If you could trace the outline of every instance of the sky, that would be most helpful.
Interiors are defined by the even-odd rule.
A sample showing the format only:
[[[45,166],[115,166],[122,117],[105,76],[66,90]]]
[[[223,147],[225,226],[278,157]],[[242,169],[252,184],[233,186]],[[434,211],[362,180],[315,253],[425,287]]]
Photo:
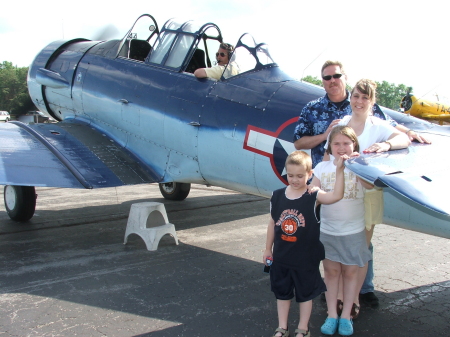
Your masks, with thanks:
[[[225,1],[197,0],[146,1],[134,0],[128,4],[99,0],[58,1],[54,0],[25,1],[17,0],[2,4],[0,15],[0,62],[8,61],[19,67],[29,66],[37,54],[47,45],[55,40],[78,38],[93,38],[104,26],[112,24],[118,29],[117,38],[122,38],[141,14],[147,13],[155,17],[160,28],[169,19],[175,17],[187,20],[193,19],[201,23],[213,22],[219,26],[225,41],[234,44],[243,33],[250,33],[256,41],[267,43],[272,57],[285,72],[297,79],[309,75],[319,77],[322,64],[329,59],[341,61],[345,66],[349,84],[354,85],[360,78],[368,78],[380,82],[385,81],[397,85],[402,84],[413,87],[413,93],[418,97],[436,100],[436,94],[440,101],[450,102],[450,67],[448,63],[448,13],[442,1],[430,0],[413,3],[409,1],[397,0],[360,1],[354,0],[277,0],[229,0]]]

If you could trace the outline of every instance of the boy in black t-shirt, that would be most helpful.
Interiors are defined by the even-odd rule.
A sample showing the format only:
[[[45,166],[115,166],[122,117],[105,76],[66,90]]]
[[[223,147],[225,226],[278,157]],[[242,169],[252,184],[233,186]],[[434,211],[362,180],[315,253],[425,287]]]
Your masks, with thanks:
[[[295,151],[287,157],[285,165],[287,173],[288,186],[284,188],[274,191],[271,200],[271,216],[268,226],[265,252],[263,258],[264,264],[267,258],[274,259],[270,272],[271,288],[277,299],[277,305],[279,325],[275,332],[274,337],[283,337],[290,336],[287,323],[291,300],[295,292],[296,301],[300,303],[300,321],[298,327],[295,331],[296,337],[310,337],[308,325],[312,309],[312,299],[327,290],[320,274],[319,267],[320,261],[324,259],[324,249],[319,239],[320,233],[319,222],[315,207],[320,204],[331,204],[342,199],[344,191],[344,161],[349,157],[345,155],[339,158],[336,169],[336,183],[333,191],[328,193],[320,190],[309,193],[307,183],[313,174],[311,157],[305,151]]]

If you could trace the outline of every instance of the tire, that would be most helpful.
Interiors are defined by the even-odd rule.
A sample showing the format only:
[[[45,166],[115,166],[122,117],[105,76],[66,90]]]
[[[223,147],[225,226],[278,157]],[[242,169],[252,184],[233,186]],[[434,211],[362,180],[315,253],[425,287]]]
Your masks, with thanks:
[[[4,202],[6,210],[10,218],[15,221],[21,222],[25,222],[29,220],[33,217],[35,211],[36,203],[36,195],[34,186],[16,186],[8,185],[4,187]]]
[[[170,183],[165,183],[159,184],[159,188],[164,198],[170,200],[181,201],[185,199],[189,194],[191,186],[191,184],[189,183],[182,183],[172,182]]]

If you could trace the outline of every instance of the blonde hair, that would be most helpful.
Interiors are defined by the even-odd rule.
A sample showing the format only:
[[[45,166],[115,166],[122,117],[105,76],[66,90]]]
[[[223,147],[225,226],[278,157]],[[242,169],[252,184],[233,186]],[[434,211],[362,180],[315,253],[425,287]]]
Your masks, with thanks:
[[[334,127],[333,128],[329,135],[328,145],[326,151],[329,154],[331,154],[331,146],[333,138],[338,134],[341,134],[348,137],[353,143],[354,145],[354,151],[359,152],[359,144],[357,136],[355,132],[351,127],[343,125],[339,125]]]
[[[302,166],[305,170],[306,172],[310,172],[312,169],[312,160],[310,156],[306,152],[302,151],[293,151],[287,158],[285,162],[285,166],[289,165],[289,164]]]
[[[339,66],[342,74],[345,74],[345,71],[343,66],[341,62],[340,61],[336,61],[328,60],[323,64],[321,71],[321,77],[323,74],[324,69],[328,67],[329,66],[336,65],[334,66]]]
[[[376,82],[373,81],[369,79],[360,79],[355,85],[351,93],[353,94],[354,90],[356,89],[363,94],[368,95],[370,100],[375,103],[376,99],[376,90],[377,86]]]

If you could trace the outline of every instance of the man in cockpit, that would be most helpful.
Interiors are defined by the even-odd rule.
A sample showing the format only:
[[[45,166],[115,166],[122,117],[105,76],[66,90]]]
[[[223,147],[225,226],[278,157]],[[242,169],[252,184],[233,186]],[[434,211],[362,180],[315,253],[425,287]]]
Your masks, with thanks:
[[[198,78],[203,78],[207,77],[219,80],[223,74],[223,78],[228,78],[239,74],[239,68],[237,64],[232,60],[232,56],[234,49],[233,45],[226,43],[221,43],[218,50],[216,54],[217,65],[210,68],[200,68],[195,70],[194,75]]]

